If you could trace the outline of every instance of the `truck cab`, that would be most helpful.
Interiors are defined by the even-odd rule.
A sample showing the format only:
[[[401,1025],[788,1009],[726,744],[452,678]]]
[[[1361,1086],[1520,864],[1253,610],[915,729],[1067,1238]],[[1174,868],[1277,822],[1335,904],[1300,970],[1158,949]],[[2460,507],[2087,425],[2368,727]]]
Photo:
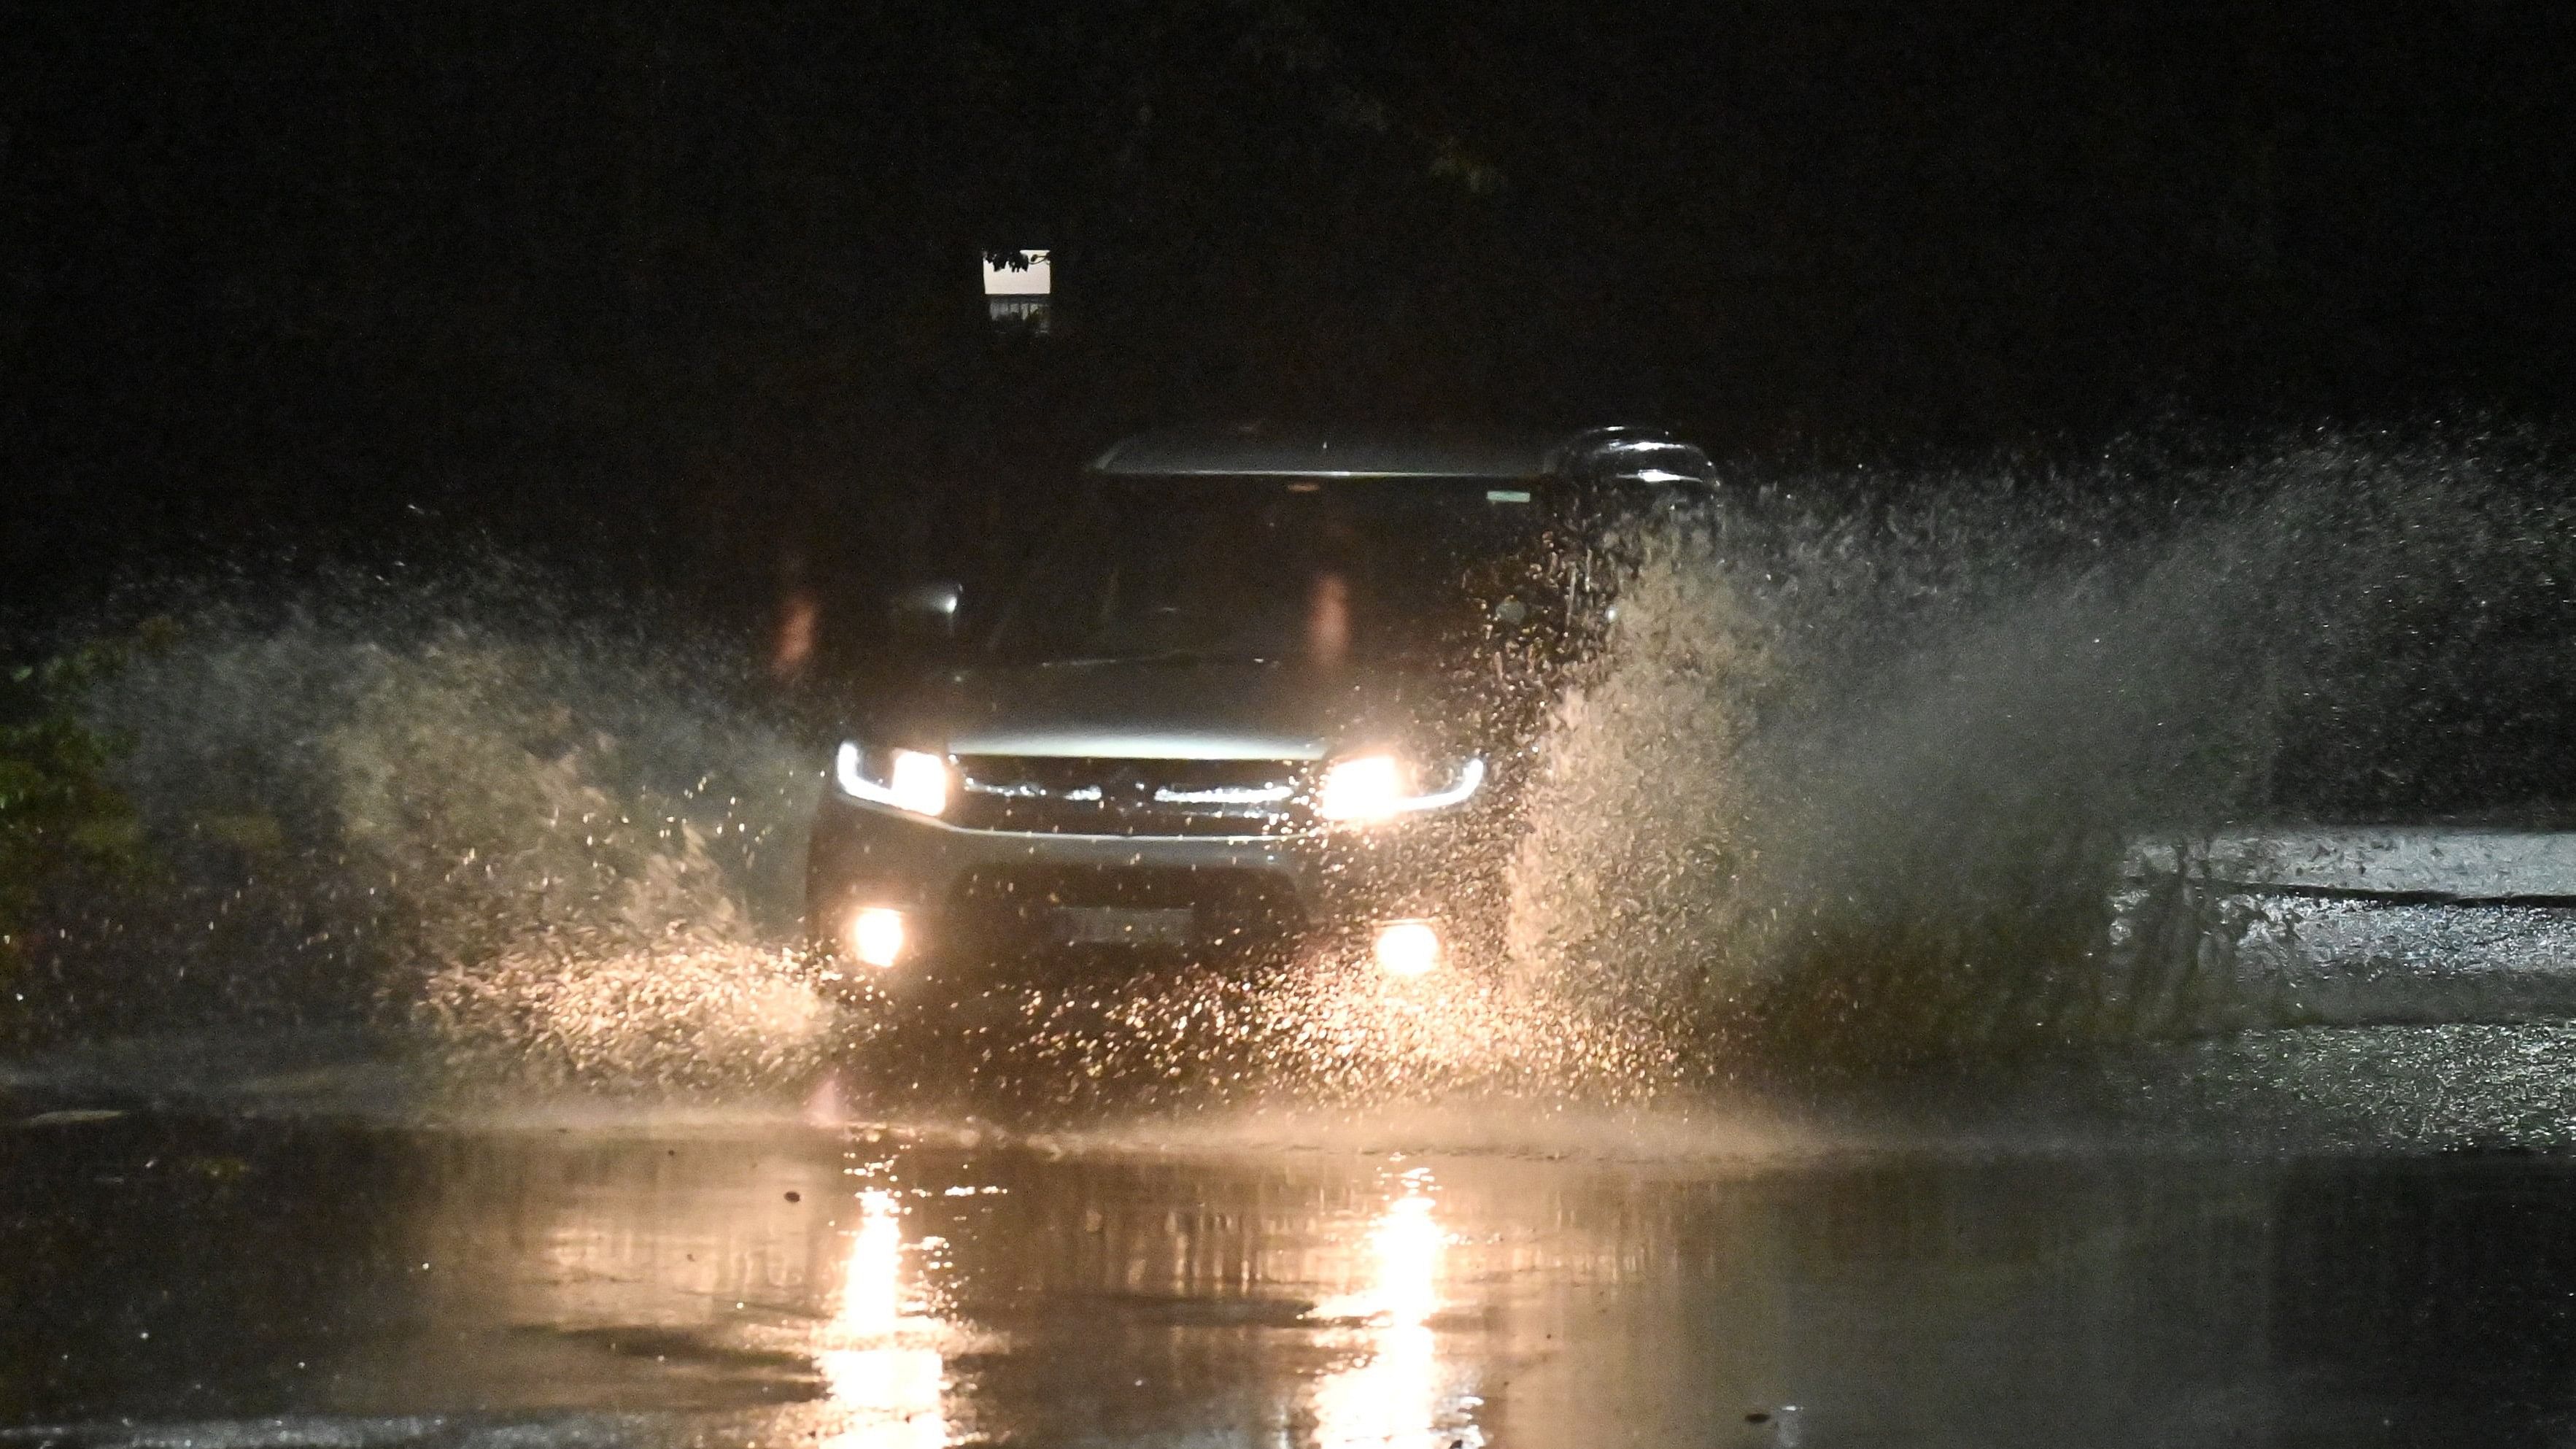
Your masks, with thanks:
[[[1369,434],[1248,428],[1150,433],[1122,441],[1097,457],[985,623],[960,635],[961,590],[934,583],[898,595],[891,624],[942,645],[913,677],[850,711],[810,839],[806,926],[841,981],[883,985],[908,976],[997,970],[1072,946],[1271,957],[1281,952],[1339,952],[1407,977],[1490,961],[1499,947],[1505,871],[1532,744],[1559,687],[1596,638],[1597,533],[1618,513],[1713,487],[1705,454],[1658,431],[1609,427],[1553,435]]]

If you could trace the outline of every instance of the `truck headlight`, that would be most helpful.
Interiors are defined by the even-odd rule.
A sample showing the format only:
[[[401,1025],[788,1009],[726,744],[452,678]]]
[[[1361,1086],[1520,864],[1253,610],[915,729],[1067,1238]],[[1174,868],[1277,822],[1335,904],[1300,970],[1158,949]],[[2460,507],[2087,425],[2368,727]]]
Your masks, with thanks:
[[[1460,763],[1445,782],[1424,791],[1402,761],[1390,754],[1371,754],[1340,760],[1326,770],[1316,790],[1315,809],[1327,821],[1361,824],[1383,821],[1399,815],[1448,807],[1464,802],[1482,786],[1485,770],[1483,760],[1471,757]]]
[[[950,769],[939,755],[899,748],[883,753],[881,773],[874,755],[855,742],[842,743],[835,758],[835,779],[841,791],[852,798],[930,817],[943,815],[950,792]]]

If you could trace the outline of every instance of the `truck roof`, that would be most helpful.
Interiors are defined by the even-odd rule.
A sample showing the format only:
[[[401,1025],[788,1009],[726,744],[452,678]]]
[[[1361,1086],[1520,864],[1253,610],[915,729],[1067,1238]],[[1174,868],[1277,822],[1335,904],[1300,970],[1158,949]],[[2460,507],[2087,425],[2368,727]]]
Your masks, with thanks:
[[[1139,476],[1531,479],[1553,474],[1592,471],[1627,454],[1661,461],[1672,480],[1711,481],[1704,453],[1657,430],[1614,427],[1552,432],[1530,431],[1288,429],[1250,426],[1161,430],[1132,436],[1109,447],[1090,466],[1094,473],[1115,476]]]

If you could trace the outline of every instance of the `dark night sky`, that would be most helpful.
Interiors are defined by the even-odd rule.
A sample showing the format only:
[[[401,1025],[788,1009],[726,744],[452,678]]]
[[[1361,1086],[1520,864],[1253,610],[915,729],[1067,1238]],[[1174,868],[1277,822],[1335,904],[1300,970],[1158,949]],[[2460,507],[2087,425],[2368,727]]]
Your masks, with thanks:
[[[1092,5],[570,3],[542,6],[0,5],[1,607],[286,547],[384,554],[478,530],[516,548],[602,554],[686,592],[755,595],[799,557],[887,572],[918,562],[928,517],[1025,518],[1057,468],[1131,425],[1190,417],[1635,418],[1672,423],[1728,451],[1842,454],[2078,441],[2171,416],[2249,424],[2403,421],[2459,413],[2552,422],[2569,396],[2573,19],[2554,4],[2115,8],[2093,5],[1398,6],[1158,0]],[[979,247],[1054,246],[1065,330],[1037,343],[992,337],[975,288]]]

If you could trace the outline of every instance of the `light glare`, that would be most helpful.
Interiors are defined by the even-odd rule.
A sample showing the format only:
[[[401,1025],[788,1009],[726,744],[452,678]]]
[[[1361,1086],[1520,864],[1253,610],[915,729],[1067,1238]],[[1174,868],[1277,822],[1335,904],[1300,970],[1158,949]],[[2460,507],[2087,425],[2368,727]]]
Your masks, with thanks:
[[[1443,1256],[1449,1237],[1438,1221],[1434,1200],[1423,1189],[1428,1179],[1408,1179],[1406,1192],[1374,1219],[1364,1240],[1366,1275],[1359,1291],[1321,1306],[1319,1312],[1366,1321],[1367,1357],[1322,1377],[1314,1391],[1314,1442],[1321,1449],[1379,1449],[1392,1445],[1482,1446],[1488,1441],[1473,1419],[1473,1380],[1444,1363],[1432,1321],[1442,1306]]]
[[[1382,820],[1398,812],[1405,797],[1403,771],[1391,755],[1370,755],[1340,761],[1327,771],[1318,792],[1317,811],[1327,820],[1358,822]]]
[[[1388,923],[1377,932],[1373,945],[1373,956],[1377,965],[1391,976],[1416,977],[1429,973],[1439,965],[1442,955],[1442,942],[1437,928],[1427,921],[1409,920]]]
[[[899,749],[893,752],[889,782],[890,802],[902,809],[933,817],[943,814],[947,802],[949,783],[947,765],[939,757],[921,752]]]
[[[843,742],[835,757],[835,778],[841,790],[852,798],[933,817],[943,814],[949,795],[949,768],[939,755],[899,748],[891,752],[887,779],[883,783],[868,776],[862,750],[856,742]]]
[[[862,964],[878,969],[888,969],[899,963],[906,948],[907,926],[903,912],[889,908],[871,907],[859,910],[853,919],[851,937],[854,954]]]
[[[1375,754],[1344,759],[1328,768],[1316,792],[1316,812],[1326,821],[1365,824],[1382,822],[1401,814],[1442,809],[1465,802],[1481,788],[1486,766],[1481,758],[1469,758],[1460,765],[1452,782],[1445,788],[1414,795],[1411,773],[1393,754]]]
[[[840,1304],[823,1332],[815,1360],[827,1390],[827,1449],[936,1449],[951,1442],[944,1401],[945,1358],[937,1345],[938,1319],[905,1311],[905,1245],[899,1203],[893,1192],[871,1188],[860,1195],[861,1220],[846,1263]]]

